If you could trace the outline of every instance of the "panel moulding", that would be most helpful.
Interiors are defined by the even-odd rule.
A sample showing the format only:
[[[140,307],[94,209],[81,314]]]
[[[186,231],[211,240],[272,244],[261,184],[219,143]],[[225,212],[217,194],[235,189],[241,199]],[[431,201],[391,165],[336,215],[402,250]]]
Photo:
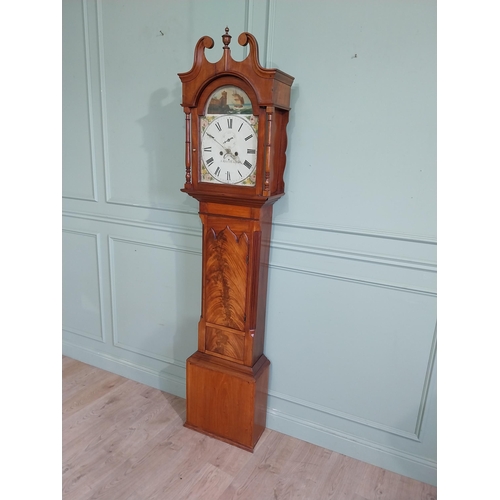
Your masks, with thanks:
[[[92,103],[93,91],[91,75],[91,62],[89,37],[90,39],[88,17],[87,2],[82,0],[82,5],[84,16],[84,28],[86,69],[87,83],[87,94],[89,114],[89,130],[91,154],[91,170],[93,191],[92,196],[92,201],[98,202],[96,180],[96,160],[95,141],[94,118],[93,106]]]
[[[272,241],[271,247],[277,249],[315,255],[352,260],[374,264],[378,264],[409,269],[417,271],[421,271],[433,273],[437,273],[437,267],[434,262],[412,259],[399,258],[386,255],[372,254],[337,248],[331,248],[293,243],[281,241]],[[123,217],[119,217],[90,213],[71,211],[63,211],[63,216],[113,224],[118,224],[133,227],[138,227],[161,231],[172,232],[192,236],[201,237],[201,228],[195,228],[188,226],[181,226],[177,225],[156,223]],[[172,207],[165,211],[178,212],[196,216],[196,222],[198,222],[198,213],[194,211],[178,210]]]
[[[354,415],[308,401],[286,394],[281,393],[277,391],[269,390],[269,397],[277,399],[315,411],[316,411],[381,431],[408,439],[412,441],[421,442],[420,436],[431,385],[431,380],[435,366],[437,347],[437,327],[435,326],[429,353],[419,406],[415,418],[415,428],[413,433]],[[286,415],[277,408],[272,410],[277,415],[281,413]],[[271,402],[268,407],[273,407]]]
[[[266,47],[265,56],[265,63],[267,67],[273,67],[273,47],[275,30],[276,8],[276,0],[268,0],[267,5],[267,17],[268,21],[267,26]]]
[[[167,356],[162,356],[147,350],[124,344],[119,341],[119,332],[117,326],[116,315],[117,317],[116,306],[115,268],[114,251],[114,243],[117,242],[133,245],[138,245],[153,248],[157,248],[166,251],[170,251],[200,256],[201,258],[201,251],[195,250],[185,247],[162,245],[156,244],[135,239],[129,239],[108,235],[109,251],[110,273],[111,309],[112,330],[113,346],[162,362],[183,368],[185,368],[185,361],[180,361]]]
[[[380,264],[389,266],[405,268],[420,271],[436,273],[436,264],[431,262],[413,259],[408,259],[392,257],[384,255],[371,254],[332,248],[275,241],[272,245],[274,248],[303,253],[352,260],[374,264]]]
[[[274,36],[274,24],[275,0],[267,0],[263,1],[255,0],[246,0],[245,31],[252,33],[259,39],[260,55],[259,53],[260,63],[267,68],[271,68],[271,48],[270,35]],[[245,48],[245,57],[248,53],[248,45]]]
[[[303,221],[284,220],[282,218],[272,223],[275,226],[280,226],[289,228],[293,228],[305,230],[320,231],[328,233],[348,234],[348,235],[386,239],[398,241],[436,246],[437,244],[436,238],[432,236],[395,233],[387,232],[378,230],[364,229],[352,227],[341,227],[326,225],[320,225]]]
[[[402,286],[387,282],[365,280],[344,275],[338,275],[310,270],[303,268],[283,266],[278,264],[270,263],[268,268],[289,272],[303,274],[323,278],[330,279],[352,283],[360,285],[372,286],[389,289],[400,292],[409,293],[413,293],[432,297],[436,297],[437,293],[433,290],[413,287]]]
[[[104,62],[104,44],[103,23],[102,0],[96,0],[96,15],[97,35],[98,57],[99,77],[101,93],[101,126],[102,134],[103,156],[104,182],[105,199],[108,203],[110,197],[109,192],[110,179],[109,178],[109,155],[108,132],[107,110],[106,91],[106,80]]]
[[[431,379],[435,365],[437,353],[437,322],[436,324],[433,336],[431,348],[430,350],[428,364],[425,376],[424,381],[422,396],[419,407],[416,424],[415,435],[420,436],[423,421],[428,399],[430,389]]]
[[[372,428],[385,433],[388,433],[408,439],[419,442],[419,438],[417,434],[409,432],[366,419],[323,406],[275,391],[269,389],[269,397],[281,400],[312,410],[316,411],[361,425]],[[273,409],[274,412],[279,413],[283,413],[281,410]]]
[[[272,390],[269,391],[269,396],[290,403],[346,420],[387,433],[402,437],[413,441],[420,442],[420,435],[426,406],[429,395],[431,377],[434,369],[436,354],[436,330],[435,328],[423,385],[419,407],[415,418],[416,423],[414,432],[412,433],[390,426],[386,425],[353,415],[321,405]]]
[[[85,61],[86,86],[88,115],[89,119],[88,123],[90,143],[90,153],[91,163],[90,168],[92,188],[92,192],[90,196],[81,196],[63,195],[62,198],[69,199],[96,202],[98,201],[96,178],[96,161],[95,140],[94,115],[92,101],[93,91],[91,74],[90,53],[90,44],[89,40],[90,36],[89,29],[87,1],[81,0],[83,17],[82,21],[83,27]]]
[[[63,217],[76,218],[76,219],[89,220],[109,224],[125,226],[173,233],[202,238],[201,237],[201,228],[195,228],[188,226],[183,226],[171,224],[156,223],[148,221],[143,221],[138,219],[134,219],[123,217],[117,217],[106,215],[68,211],[63,211]],[[197,220],[198,222],[198,214],[195,213]]]
[[[277,249],[307,254],[311,254],[333,258],[349,259],[376,265],[384,265],[409,269],[421,272],[437,273],[435,264],[423,261],[349,251],[296,244],[278,241],[271,244],[271,249]],[[201,228],[154,223],[122,217],[106,216],[95,214],[65,211],[62,216],[112,224],[116,224],[128,226],[187,235],[201,238]],[[334,279],[369,286],[377,286],[403,292],[414,293],[437,297],[435,290],[406,286],[401,286],[389,282],[365,280],[346,275],[337,275],[326,272],[321,272],[295,266],[289,266],[281,265],[271,261],[270,268],[302,274],[306,274],[323,278]],[[186,251],[192,251],[201,255],[201,251],[185,248]],[[164,247],[173,250],[183,250],[179,247]]]
[[[180,213],[190,215],[198,215],[198,212],[194,210],[188,209],[183,206],[179,205],[159,205],[157,206],[138,203],[132,203],[117,199],[112,199],[111,197],[107,196],[106,202],[113,205],[117,205],[130,207],[135,208],[153,210],[157,210],[167,212]]]
[[[102,280],[102,262],[99,241],[100,237],[99,233],[86,232],[67,229],[63,229],[62,233],[74,234],[86,237],[90,237],[94,239],[95,245],[97,267],[96,269],[98,288],[99,317],[100,323],[100,335],[95,335],[89,332],[84,331],[78,328],[63,326],[64,331],[104,343],[106,338],[105,333],[105,326],[103,312],[104,308],[103,303]]]

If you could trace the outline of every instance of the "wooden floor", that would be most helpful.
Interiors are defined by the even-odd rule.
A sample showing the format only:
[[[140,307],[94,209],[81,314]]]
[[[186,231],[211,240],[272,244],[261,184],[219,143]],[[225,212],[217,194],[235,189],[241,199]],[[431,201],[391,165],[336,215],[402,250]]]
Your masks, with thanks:
[[[434,500],[437,494],[435,487],[401,476],[271,430],[266,429],[253,454],[183,427],[185,412],[185,400],[63,356],[62,364],[63,372],[63,464],[62,479],[64,500],[104,499],[109,500],[233,500],[322,500],[331,499],[356,500]]]

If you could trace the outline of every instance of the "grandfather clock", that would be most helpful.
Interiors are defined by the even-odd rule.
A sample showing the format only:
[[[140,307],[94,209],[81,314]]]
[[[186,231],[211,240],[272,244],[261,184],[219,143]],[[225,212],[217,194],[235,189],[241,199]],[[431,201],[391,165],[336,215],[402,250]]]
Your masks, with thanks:
[[[223,57],[216,63],[207,62],[204,51],[214,46],[213,38],[204,36],[196,44],[192,69],[179,75],[182,85],[182,104],[186,119],[186,179],[183,191],[199,201],[199,213],[203,226],[202,259],[202,302],[198,333],[198,349],[187,361],[187,413],[185,426],[251,451],[265,428],[266,418],[268,378],[270,362],[263,353],[269,254],[273,204],[284,194],[283,174],[286,162],[286,126],[288,122],[291,86],[294,78],[280,70],[263,68],[259,63],[257,42],[254,36],[245,32],[238,37],[239,45],[249,45],[249,55],[242,61],[232,60],[230,46],[231,36],[227,27],[223,36]]]

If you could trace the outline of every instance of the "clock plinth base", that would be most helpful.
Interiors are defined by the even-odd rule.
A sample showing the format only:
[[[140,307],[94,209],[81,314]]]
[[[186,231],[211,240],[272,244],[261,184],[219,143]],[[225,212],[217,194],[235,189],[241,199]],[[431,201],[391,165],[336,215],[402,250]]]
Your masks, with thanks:
[[[184,426],[219,439],[249,451],[253,450],[265,428],[266,420],[268,379],[270,362],[263,354],[252,368],[214,357],[197,351],[186,362],[187,376],[187,417]]]

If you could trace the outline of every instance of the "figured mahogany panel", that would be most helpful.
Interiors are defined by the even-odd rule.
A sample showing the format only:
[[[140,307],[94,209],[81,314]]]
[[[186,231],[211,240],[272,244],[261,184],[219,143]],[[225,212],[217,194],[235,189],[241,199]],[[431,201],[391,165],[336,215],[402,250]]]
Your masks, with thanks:
[[[226,329],[215,328],[207,326],[206,329],[206,342],[205,347],[206,351],[228,358],[243,362],[245,343],[245,338],[243,333],[230,331]]]
[[[245,312],[247,281],[249,246],[248,236],[244,233],[238,236],[227,226],[217,233],[212,227],[206,231],[205,242],[205,320],[208,322],[242,331],[244,330],[246,318]]]

